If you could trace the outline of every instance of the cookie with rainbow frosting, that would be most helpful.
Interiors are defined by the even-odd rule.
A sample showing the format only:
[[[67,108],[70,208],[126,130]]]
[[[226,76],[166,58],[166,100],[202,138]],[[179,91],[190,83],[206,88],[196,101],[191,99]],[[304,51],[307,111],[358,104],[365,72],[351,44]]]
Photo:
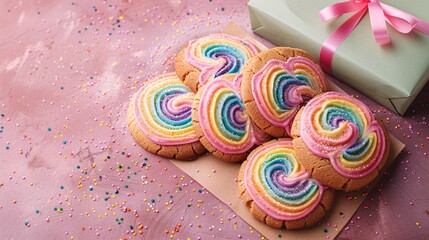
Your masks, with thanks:
[[[311,172],[313,177],[328,186],[338,190],[350,191],[360,189],[371,183],[380,173],[388,158],[390,146],[389,135],[382,122],[378,120],[367,106],[360,101],[346,94],[335,92],[329,92],[318,95],[308,102],[297,115],[292,128],[293,144],[298,158],[306,169]]]
[[[187,160],[192,159],[207,151],[199,141],[198,137],[192,124],[192,106],[195,94],[179,79],[175,73],[167,73],[155,77],[147,81],[132,98],[129,106],[127,119],[130,132],[136,141],[144,148],[148,151],[161,156],[181,160]]]
[[[246,63],[243,69],[243,82],[241,88],[242,97],[250,116],[257,126],[272,136],[277,137],[283,137],[290,136],[290,131],[294,118],[301,107],[310,99],[322,92],[328,91],[328,85],[323,72],[320,67],[314,60],[312,56],[302,50],[284,47],[280,47],[267,50],[258,54]]]
[[[238,180],[239,196],[250,209],[251,214],[257,219],[272,227],[277,228],[298,229],[308,227],[317,223],[322,219],[329,210],[332,205],[335,192],[310,176],[310,173],[303,168],[297,158],[291,141],[287,139],[275,139],[260,146],[253,150],[241,166]]]
[[[269,136],[263,132],[252,122],[247,113],[244,105],[241,99],[239,89],[241,79],[241,75],[233,74],[231,75],[223,75],[209,82],[199,89],[195,98],[192,110],[192,117],[197,136],[208,151],[219,158],[226,161],[233,162],[243,161],[254,147],[261,144],[269,139]]]
[[[212,34],[207,36],[195,39],[190,41],[186,48],[182,49],[178,54],[176,60],[175,68],[178,76],[191,90],[195,92],[202,86],[212,79],[227,74],[235,74],[240,72],[243,66],[248,60],[259,52],[258,48],[253,45],[250,41],[238,37],[225,34]]]

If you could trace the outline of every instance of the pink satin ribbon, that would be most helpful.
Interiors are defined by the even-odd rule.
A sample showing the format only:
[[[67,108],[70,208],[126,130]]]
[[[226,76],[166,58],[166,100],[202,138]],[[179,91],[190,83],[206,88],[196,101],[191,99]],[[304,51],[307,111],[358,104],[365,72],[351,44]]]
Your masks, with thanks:
[[[330,73],[332,73],[332,62],[335,51],[354,29],[366,13],[368,10],[372,29],[377,44],[384,45],[391,43],[387,30],[386,22],[398,31],[402,33],[408,33],[415,29],[429,36],[429,22],[426,22],[410,14],[388,5],[382,3],[377,0],[351,0],[346,2],[341,2],[333,4],[323,9],[319,13],[319,15],[325,22],[344,14],[354,12],[352,16],[331,34],[324,42],[321,49],[319,59],[323,68]]]

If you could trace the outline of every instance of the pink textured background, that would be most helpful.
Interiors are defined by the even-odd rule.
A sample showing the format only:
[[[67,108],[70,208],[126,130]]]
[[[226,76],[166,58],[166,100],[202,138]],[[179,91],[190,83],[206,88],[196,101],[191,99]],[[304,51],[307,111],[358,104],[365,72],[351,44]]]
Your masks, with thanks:
[[[121,238],[154,239],[198,239],[261,239],[260,235],[221,202],[168,161],[148,153],[135,144],[126,127],[126,110],[130,97],[150,75],[174,70],[175,53],[193,38],[220,31],[231,20],[250,32],[250,26],[245,1],[187,1],[183,0],[159,1],[57,1],[47,0],[18,2],[2,0],[0,4],[0,190],[0,239],[117,239]],[[338,239],[418,239],[429,238],[429,195],[428,191],[429,165],[429,113],[429,84],[425,87],[404,117],[399,117],[353,90],[336,82],[350,94],[357,95],[386,122],[389,131],[407,145],[405,149],[374,190],[368,193],[368,198],[339,235]],[[330,233],[336,230],[333,223],[322,222],[326,227],[326,238],[330,238]]]

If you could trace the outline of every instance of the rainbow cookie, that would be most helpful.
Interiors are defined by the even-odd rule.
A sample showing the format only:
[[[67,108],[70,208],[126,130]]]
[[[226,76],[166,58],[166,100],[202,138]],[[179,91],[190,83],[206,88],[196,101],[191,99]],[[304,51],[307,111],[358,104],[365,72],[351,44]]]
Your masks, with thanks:
[[[390,150],[389,136],[383,124],[373,115],[368,107],[358,100],[342,93],[334,92],[328,92],[319,95],[311,100],[298,114],[294,122],[292,130],[294,148],[302,164],[308,171],[312,172],[312,176],[322,183],[335,189],[349,191],[359,189],[367,185],[375,179],[386,162]]]
[[[252,122],[245,111],[244,106],[239,94],[239,86],[241,79],[241,75],[224,75],[208,83],[199,89],[195,97],[192,112],[193,123],[198,137],[207,150],[216,156],[226,161],[232,162],[243,161],[256,144],[258,145],[268,140],[268,136],[257,128]]]
[[[128,124],[131,134],[140,145],[148,151],[164,157],[185,160],[192,159],[205,152],[206,150],[199,141],[192,124],[191,110],[194,97],[194,93],[190,91],[176,75],[175,73],[167,73],[151,79],[145,83],[132,98],[128,110]]]
[[[244,39],[237,37],[224,34],[212,34],[205,37],[195,39],[189,42],[188,46],[180,51],[177,56],[175,65],[176,71],[179,77],[189,88],[195,92],[203,85],[212,79],[221,75],[239,73],[242,67],[248,60],[260,51],[250,42]]]
[[[250,209],[251,214],[257,219],[275,228],[279,228],[296,229],[308,227],[315,224],[320,221],[330,208],[332,204],[334,196],[334,191],[322,185],[316,180],[310,177],[310,175],[300,164],[296,157],[294,149],[291,141],[286,139],[277,139],[266,143],[253,150],[242,165],[240,169],[238,185],[239,185],[239,196]]]
[[[302,50],[282,47],[267,50],[258,54],[246,63],[243,69],[243,80],[241,93],[250,117],[259,127],[267,133],[275,137],[279,137],[290,136],[290,131],[293,120],[300,107],[317,94],[328,90],[327,82],[323,72],[310,55]]]

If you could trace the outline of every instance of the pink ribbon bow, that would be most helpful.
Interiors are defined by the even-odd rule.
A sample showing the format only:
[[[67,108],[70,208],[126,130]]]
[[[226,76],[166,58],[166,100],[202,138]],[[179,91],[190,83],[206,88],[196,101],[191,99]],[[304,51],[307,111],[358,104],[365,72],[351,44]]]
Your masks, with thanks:
[[[415,29],[429,36],[429,23],[410,14],[388,5],[382,3],[377,0],[350,0],[346,2],[335,3],[321,10],[319,14],[323,21],[328,21],[341,15],[346,13],[355,12],[352,16],[330,35],[323,43],[320,53],[320,62],[323,68],[330,73],[332,72],[332,62],[335,51],[354,29],[366,13],[368,10],[369,14],[372,30],[377,43],[381,45],[385,45],[390,43],[390,39],[387,30],[386,22],[398,31],[402,33],[408,33]]]

